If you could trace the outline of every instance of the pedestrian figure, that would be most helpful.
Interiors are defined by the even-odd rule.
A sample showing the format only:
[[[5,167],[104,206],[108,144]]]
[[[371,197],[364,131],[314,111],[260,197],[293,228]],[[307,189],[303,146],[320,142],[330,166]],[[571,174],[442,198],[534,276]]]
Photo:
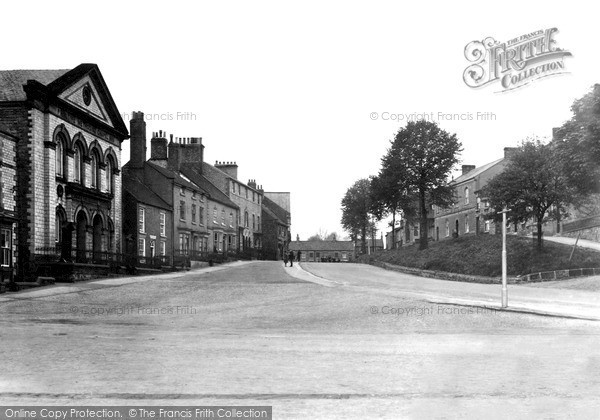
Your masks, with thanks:
[[[288,259],[288,255],[287,251],[285,251],[283,252],[284,266],[287,267]]]
[[[293,267],[294,255],[293,251],[291,250],[290,249],[289,255],[290,267]]]

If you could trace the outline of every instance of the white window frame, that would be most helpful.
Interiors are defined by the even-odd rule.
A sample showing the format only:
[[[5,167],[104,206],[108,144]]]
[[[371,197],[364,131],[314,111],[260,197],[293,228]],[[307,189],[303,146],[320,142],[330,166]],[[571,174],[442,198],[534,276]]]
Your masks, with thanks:
[[[160,234],[162,237],[166,237],[166,213],[162,212],[161,211],[159,216],[160,220]]]
[[[138,214],[138,223],[139,233],[146,233],[145,226],[145,208],[143,207],[139,207]]]

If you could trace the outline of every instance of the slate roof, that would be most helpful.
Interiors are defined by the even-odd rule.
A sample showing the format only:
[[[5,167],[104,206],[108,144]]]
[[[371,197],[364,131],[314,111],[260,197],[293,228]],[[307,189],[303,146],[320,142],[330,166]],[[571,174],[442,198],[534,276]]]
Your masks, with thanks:
[[[60,70],[12,70],[0,71],[0,101],[26,101],[26,95],[23,87],[27,82],[29,80],[35,80],[47,86],[69,71],[68,69],[62,69]]]
[[[225,190],[227,187],[227,179],[234,179],[230,175],[210,164],[206,162],[202,162],[202,173],[209,181],[215,185],[220,189]],[[250,187],[245,183],[241,181],[236,179],[236,182],[243,185],[249,189],[258,192],[259,190],[255,188]]]
[[[24,87],[30,79],[38,84],[42,85],[42,89],[49,99],[55,97],[78,80],[87,75],[92,79],[106,106],[106,110],[121,140],[128,138],[129,136],[127,128],[97,65],[90,63],[83,63],[72,69],[46,70],[10,70],[0,71],[0,101],[25,101],[27,98]]]
[[[169,179],[174,179],[175,183],[189,189],[196,190],[200,190],[206,192],[208,192],[202,188],[194,183],[190,182],[182,177],[176,172],[170,169],[162,167],[158,165],[148,161],[144,164],[148,165],[164,176]]]
[[[289,244],[289,249],[295,251],[346,251],[350,252],[354,251],[354,245],[352,241],[291,241]]]
[[[504,160],[504,157],[495,161],[489,163],[478,168],[476,168],[460,176],[451,182],[455,184],[463,182],[476,177],[477,176]]]
[[[162,209],[171,210],[171,206],[167,203],[138,179],[130,176],[128,176],[123,178],[123,187],[124,191],[132,195],[138,202]]]
[[[275,218],[283,224],[288,226],[289,213],[284,209],[267,197],[265,196],[262,203],[263,207],[267,212],[270,215]]]
[[[210,181],[196,170],[196,163],[183,163],[180,169],[183,174],[196,184],[200,186],[208,195],[211,200],[218,202],[232,208],[239,209],[239,206],[234,203],[226,194]]]

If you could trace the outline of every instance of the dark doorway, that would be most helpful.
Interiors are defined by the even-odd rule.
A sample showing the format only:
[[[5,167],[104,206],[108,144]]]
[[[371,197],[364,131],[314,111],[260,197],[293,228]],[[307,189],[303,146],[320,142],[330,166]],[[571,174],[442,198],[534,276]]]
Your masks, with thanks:
[[[459,223],[458,218],[455,222],[455,235],[458,236],[459,234]]]
[[[87,226],[87,218],[84,212],[80,211],[77,216],[76,221],[76,241],[77,239],[76,248],[76,261],[81,263],[86,262],[86,248]]]
[[[103,225],[101,215],[96,215],[93,220],[93,239],[92,243],[93,247],[93,259],[94,263],[100,263],[102,260],[102,229]]]

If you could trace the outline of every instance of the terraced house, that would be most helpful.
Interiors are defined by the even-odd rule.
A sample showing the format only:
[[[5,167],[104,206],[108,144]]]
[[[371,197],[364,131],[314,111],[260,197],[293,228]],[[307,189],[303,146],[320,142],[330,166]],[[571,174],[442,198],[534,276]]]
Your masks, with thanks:
[[[258,187],[255,180],[251,180],[246,184],[238,180],[238,165],[234,162],[221,162],[217,161],[214,166],[203,161],[202,168],[202,174],[206,178],[229,198],[239,209],[237,225],[238,225],[238,248],[242,251],[259,256],[262,248],[262,223],[261,218],[262,210],[261,205],[263,198],[263,193],[262,188]]]
[[[4,144],[16,144],[15,161],[6,150],[2,168],[17,164],[18,169],[14,189],[16,194],[14,218],[18,221],[14,237],[9,238],[9,229],[4,229],[4,244],[16,243],[17,275],[22,278],[29,276],[41,263],[50,264],[49,270],[60,277],[72,275],[75,269],[85,269],[84,265],[106,264],[115,253],[121,252],[121,143],[128,138],[127,129],[98,67],[94,64],[82,64],[71,70],[26,70],[0,71],[0,130],[8,135]],[[3,226],[10,226],[5,216]],[[44,259],[36,260],[38,255],[44,255]]]
[[[488,198],[481,194],[481,191],[494,176],[502,172],[515,148],[505,147],[503,157],[477,168],[473,165],[462,165],[462,175],[449,183],[454,187],[456,200],[453,206],[446,208],[435,207],[434,211],[436,240],[441,240],[467,234],[495,234],[496,226],[486,218],[490,210]]]

